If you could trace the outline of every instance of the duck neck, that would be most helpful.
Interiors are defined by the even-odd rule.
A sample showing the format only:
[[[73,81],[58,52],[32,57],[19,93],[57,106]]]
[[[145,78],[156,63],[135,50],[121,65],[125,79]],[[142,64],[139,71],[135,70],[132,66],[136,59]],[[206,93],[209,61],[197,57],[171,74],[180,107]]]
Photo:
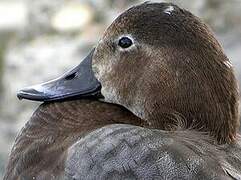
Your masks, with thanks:
[[[36,111],[32,117],[30,121],[30,125],[34,127],[35,126],[43,129],[59,133],[68,135],[72,133],[73,134],[77,134],[81,133],[84,134],[88,132],[103,126],[116,123],[130,124],[137,125],[141,125],[141,119],[140,119],[127,110],[117,105],[109,104],[93,100],[74,100],[76,101],[61,102],[45,104],[41,105]]]
[[[201,132],[208,134],[215,139],[218,144],[235,143],[239,126],[238,114],[237,101],[231,102],[235,104],[231,104],[214,103],[209,105],[203,106],[202,105],[203,109],[198,108],[193,110],[193,107],[186,106],[185,109],[181,107],[177,109],[168,107],[162,104],[158,104],[154,99],[150,101],[155,103],[146,103],[149,101],[145,100],[142,104],[135,103],[135,105],[126,107],[131,111],[137,116],[147,123],[144,125],[152,128],[165,130],[170,131],[174,131],[179,130],[183,131],[188,130],[193,130]]]

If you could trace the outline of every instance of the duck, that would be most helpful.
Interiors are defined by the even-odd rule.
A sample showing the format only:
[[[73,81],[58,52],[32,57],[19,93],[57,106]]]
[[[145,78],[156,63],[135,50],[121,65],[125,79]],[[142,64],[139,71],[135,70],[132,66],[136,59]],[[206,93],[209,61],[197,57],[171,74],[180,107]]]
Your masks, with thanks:
[[[17,95],[20,99],[26,99],[45,102],[36,111],[19,134],[14,144],[6,170],[5,180],[12,179],[158,179],[241,179],[241,154],[240,137],[238,133],[239,123],[239,96],[237,82],[231,63],[210,28],[197,17],[190,12],[171,3],[157,3],[147,2],[132,7],[121,14],[106,30],[96,46],[80,64],[58,78],[42,84],[28,87],[19,91]]]

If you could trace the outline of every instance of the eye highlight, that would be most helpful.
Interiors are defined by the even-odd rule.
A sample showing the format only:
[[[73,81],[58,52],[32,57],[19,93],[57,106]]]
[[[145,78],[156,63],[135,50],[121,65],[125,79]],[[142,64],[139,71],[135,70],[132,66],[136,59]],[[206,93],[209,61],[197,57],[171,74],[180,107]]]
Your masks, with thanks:
[[[118,45],[122,48],[124,48],[124,49],[129,47],[133,44],[132,40],[128,37],[123,37],[119,39]]]

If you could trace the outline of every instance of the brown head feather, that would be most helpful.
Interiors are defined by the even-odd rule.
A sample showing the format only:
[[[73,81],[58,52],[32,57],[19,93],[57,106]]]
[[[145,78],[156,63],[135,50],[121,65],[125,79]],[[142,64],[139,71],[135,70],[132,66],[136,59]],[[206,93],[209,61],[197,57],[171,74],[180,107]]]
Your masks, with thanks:
[[[145,3],[131,8],[118,17],[106,31],[96,49],[93,60],[93,66],[97,77],[102,85],[102,93],[105,97],[106,101],[122,105],[147,122],[152,126],[157,126],[162,129],[170,129],[171,126],[176,126],[174,116],[185,120],[186,129],[192,127],[200,131],[208,132],[217,139],[218,143],[229,143],[234,142],[239,125],[238,114],[238,93],[237,84],[232,67],[229,66],[230,62],[224,53],[220,45],[215,38],[211,30],[198,18],[187,11],[169,3]],[[134,45],[127,49],[121,49],[118,45],[118,39],[123,36],[132,37]]]

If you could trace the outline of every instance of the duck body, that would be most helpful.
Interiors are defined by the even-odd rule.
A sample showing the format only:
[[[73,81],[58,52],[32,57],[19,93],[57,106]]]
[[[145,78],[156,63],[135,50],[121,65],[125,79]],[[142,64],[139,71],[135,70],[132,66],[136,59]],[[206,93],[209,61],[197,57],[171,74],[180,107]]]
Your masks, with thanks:
[[[155,129],[149,129],[147,124],[143,124],[141,120],[122,107],[93,100],[77,100],[73,101],[44,104],[39,107],[19,134],[13,147],[4,180],[21,179],[51,180],[72,179],[137,179],[223,179],[240,178],[239,169],[239,164],[241,163],[240,146],[237,144],[220,146],[215,144],[215,140],[203,133],[190,130],[183,130],[171,132]]]
[[[210,29],[198,18],[187,11],[169,3],[144,3],[133,7],[121,14],[107,29],[97,45],[85,59],[76,67],[59,78],[49,82],[23,89],[18,93],[18,97],[32,100],[43,101],[47,103],[40,106],[18,136],[12,151],[4,180],[21,179],[164,179],[241,179],[241,141],[238,133],[239,123],[239,97],[237,83],[233,70],[227,57]]]

